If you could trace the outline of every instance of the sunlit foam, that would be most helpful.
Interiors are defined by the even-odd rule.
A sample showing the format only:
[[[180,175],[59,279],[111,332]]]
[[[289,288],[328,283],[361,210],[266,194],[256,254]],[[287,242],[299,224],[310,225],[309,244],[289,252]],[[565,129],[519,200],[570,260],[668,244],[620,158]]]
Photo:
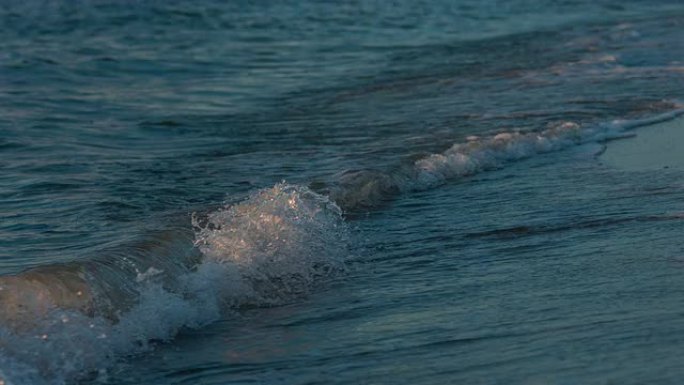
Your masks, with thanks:
[[[75,264],[42,268],[9,277],[0,277],[0,368],[0,379],[6,384],[63,384],[102,374],[115,358],[147,350],[151,341],[168,341],[183,328],[203,326],[246,305],[255,306],[273,305],[291,300],[311,290],[316,283],[343,270],[348,251],[348,234],[339,208],[327,198],[302,187],[283,183],[257,192],[241,203],[230,205],[204,216],[196,215],[193,221],[196,228],[195,241],[203,256],[191,269],[173,266],[184,262],[157,253],[174,249],[153,241],[153,255],[141,253],[124,264],[111,264],[99,272],[101,282],[94,282],[95,274],[85,274],[89,265]],[[127,290],[107,289],[116,283],[126,286]],[[100,296],[107,296],[104,307],[98,304]]]

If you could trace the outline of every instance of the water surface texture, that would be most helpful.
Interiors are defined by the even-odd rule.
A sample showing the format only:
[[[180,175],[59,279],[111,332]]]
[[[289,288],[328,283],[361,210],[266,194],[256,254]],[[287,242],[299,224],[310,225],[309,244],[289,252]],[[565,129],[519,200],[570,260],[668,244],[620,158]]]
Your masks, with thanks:
[[[7,0],[0,9],[0,384],[364,384],[677,384],[684,375],[680,358],[684,352],[684,169],[618,166],[598,156],[612,145],[682,115],[684,104],[684,7],[680,0],[506,1],[217,1]]]

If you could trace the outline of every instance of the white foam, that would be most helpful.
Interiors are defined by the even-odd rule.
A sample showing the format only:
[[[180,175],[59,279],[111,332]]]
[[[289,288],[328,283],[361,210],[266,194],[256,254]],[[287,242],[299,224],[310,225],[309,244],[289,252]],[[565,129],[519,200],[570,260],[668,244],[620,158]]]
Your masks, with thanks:
[[[238,268],[239,276],[247,279],[245,286],[255,291],[259,301],[268,301],[281,296],[305,292],[315,279],[330,274],[342,268],[345,255],[346,228],[341,216],[341,210],[326,197],[319,195],[304,187],[278,183],[274,188],[263,190],[250,197],[247,201],[210,214],[204,224],[195,223],[199,230],[196,243],[207,259],[219,264],[226,264]]]
[[[575,122],[563,122],[541,131],[507,131],[488,136],[467,136],[464,141],[456,143],[443,152],[429,155],[415,161],[409,166],[387,173],[369,170],[360,170],[348,171],[338,176],[337,184],[330,192],[330,196],[347,211],[351,211],[376,205],[389,197],[398,193],[429,189],[449,181],[486,171],[503,167],[508,163],[537,155],[565,149],[573,146],[604,141],[630,136],[629,130],[638,127],[672,119],[684,113],[679,104],[675,104],[679,109],[648,118],[635,120],[618,120],[601,124],[583,126]]]
[[[347,232],[338,206],[306,188],[283,183],[255,193],[244,202],[225,207],[202,218],[196,217],[193,222],[197,227],[196,244],[204,254],[204,259],[192,270],[175,279],[173,288],[163,284],[163,270],[151,266],[133,279],[141,286],[132,306],[113,319],[89,315],[76,308],[61,308],[47,295],[38,312],[29,314],[36,318],[29,328],[18,328],[8,324],[0,326],[0,381],[7,385],[72,383],[80,378],[103,375],[116,358],[140,352],[150,348],[150,342],[170,340],[183,328],[200,327],[244,305],[271,305],[288,301],[311,290],[315,283],[344,269],[347,246]],[[50,289],[41,283],[41,290]],[[21,281],[22,275],[12,278]]]
[[[497,134],[492,137],[472,139],[464,143],[457,143],[442,153],[436,154],[417,160],[414,164],[416,172],[416,183],[411,187],[418,188],[428,188],[452,178],[470,175],[487,170],[501,167],[504,163],[529,157],[536,154],[548,152],[564,148],[570,145],[583,142],[587,136],[587,132],[581,129],[578,124],[571,122],[566,122],[557,126],[541,132],[522,133],[518,132],[505,132]]]

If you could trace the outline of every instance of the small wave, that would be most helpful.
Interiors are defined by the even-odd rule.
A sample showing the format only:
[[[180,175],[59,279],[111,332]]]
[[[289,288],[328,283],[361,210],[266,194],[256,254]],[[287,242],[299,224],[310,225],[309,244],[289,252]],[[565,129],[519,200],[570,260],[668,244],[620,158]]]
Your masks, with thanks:
[[[684,109],[679,109],[644,119],[630,120],[617,120],[607,123],[589,126],[583,126],[574,122],[564,122],[541,131],[522,132],[516,131],[503,132],[490,136],[469,136],[465,141],[456,143],[443,152],[428,155],[389,173],[370,170],[362,170],[346,172],[339,176],[335,186],[326,192],[346,211],[351,212],[375,206],[388,199],[403,192],[424,190],[436,187],[450,181],[503,167],[509,163],[537,155],[565,149],[577,145],[595,142],[600,142],[627,137],[631,129],[672,119],[684,113]]]
[[[347,230],[339,208],[327,198],[302,187],[282,183],[252,194],[247,200],[204,215],[194,215],[192,237],[185,231],[155,237],[134,247],[122,248],[112,257],[99,260],[37,268],[17,275],[0,277],[0,380],[5,384],[55,384],[70,383],[86,376],[99,376],[116,358],[147,350],[152,342],[169,340],[183,328],[199,327],[243,306],[268,306],[289,301],[310,291],[316,282],[343,271],[348,248]],[[189,250],[201,251],[199,256]]]

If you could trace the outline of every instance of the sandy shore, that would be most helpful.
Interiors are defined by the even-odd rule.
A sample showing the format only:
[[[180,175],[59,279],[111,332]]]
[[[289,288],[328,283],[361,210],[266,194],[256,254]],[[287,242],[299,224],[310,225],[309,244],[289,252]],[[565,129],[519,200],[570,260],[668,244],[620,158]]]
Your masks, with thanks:
[[[607,164],[616,167],[629,170],[650,170],[668,168],[679,168],[684,169],[684,117],[680,117],[670,121],[642,127],[634,131],[635,137],[608,143],[606,151],[601,155],[601,160]]]

